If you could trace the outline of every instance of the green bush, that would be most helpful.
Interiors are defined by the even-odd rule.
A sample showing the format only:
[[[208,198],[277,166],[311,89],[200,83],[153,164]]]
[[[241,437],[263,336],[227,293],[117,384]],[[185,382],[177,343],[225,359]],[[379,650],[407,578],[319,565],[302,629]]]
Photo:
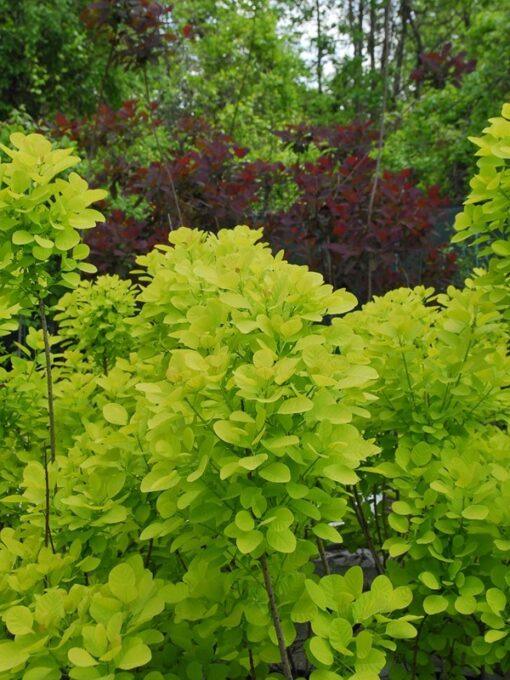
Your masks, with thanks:
[[[420,616],[419,637],[408,649],[399,649],[414,677],[433,677],[434,660],[441,659],[449,677],[464,677],[463,667],[479,669],[509,668],[506,601],[510,594],[510,577],[507,566],[510,547],[510,494],[508,417],[510,413],[508,342],[510,338],[504,320],[482,288],[452,289],[445,295],[433,296],[431,289],[398,290],[366,305],[364,309],[332,324],[331,336],[344,338],[344,347],[357,348],[380,375],[371,391],[380,398],[371,404],[367,431],[381,447],[381,456],[366,470],[361,485],[374,546],[386,556],[385,571],[394,584],[410,586],[414,598],[408,612]],[[394,677],[410,677],[403,670]]]
[[[0,166],[0,302],[0,332],[8,336],[23,319],[39,318],[2,358],[0,420],[3,462],[0,480],[0,679],[154,680],[309,677],[313,680],[375,680],[386,665],[392,678],[433,678],[438,663],[447,678],[462,678],[466,668],[497,672],[510,670],[508,557],[510,553],[509,392],[508,326],[501,292],[505,287],[506,250],[492,246],[496,260],[459,290],[436,296],[431,289],[397,290],[346,316],[357,305],[353,295],[324,285],[321,276],[272,254],[257,232],[242,226],[213,235],[185,228],[171,233],[169,243],[138,259],[139,286],[112,276],[81,282],[78,272],[90,272],[80,234],[103,217],[89,205],[103,196],[69,170],[78,159],[53,149],[41,136],[15,134],[12,148],[1,147],[11,160]],[[333,574],[326,550],[344,541],[347,548],[369,547],[378,573],[372,582],[359,566]],[[485,227],[487,234],[506,225],[504,208]],[[486,224],[473,212],[470,224]]]
[[[64,346],[69,346],[81,352],[85,360],[92,360],[93,364],[106,374],[117,358],[128,353],[133,346],[133,340],[130,321],[136,310],[136,288],[128,281],[124,281],[115,275],[104,275],[96,278],[94,282],[85,279],[72,291],[62,296],[55,308],[57,312],[55,319],[59,324],[59,335]]]
[[[510,103],[503,105],[501,117],[491,118],[489,126],[483,130],[483,137],[474,137],[470,140],[478,146],[478,173],[470,182],[472,190],[466,201],[464,211],[457,216],[455,223],[456,233],[452,240],[458,242],[469,238],[478,247],[481,256],[490,258],[487,271],[476,271],[476,284],[483,287],[497,306],[502,309],[507,319],[510,319],[510,139]]]

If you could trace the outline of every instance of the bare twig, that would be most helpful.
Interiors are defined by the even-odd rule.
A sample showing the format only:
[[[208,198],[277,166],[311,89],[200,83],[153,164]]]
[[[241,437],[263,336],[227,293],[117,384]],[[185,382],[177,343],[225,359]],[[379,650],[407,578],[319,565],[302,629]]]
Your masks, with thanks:
[[[425,621],[427,617],[425,615],[419,625],[413,647],[412,675],[411,680],[415,680],[417,672],[417,660],[419,648],[419,642],[422,631]]]
[[[374,519],[378,540],[380,546],[382,546],[383,542],[382,534],[379,519],[379,515],[377,501],[377,488],[375,484],[373,487],[373,507]]]
[[[377,144],[377,150],[376,165],[368,205],[366,230],[368,235],[372,225],[374,206],[380,175],[382,151],[385,133],[385,123],[388,94],[388,76],[389,54],[389,41],[391,10],[391,0],[386,0],[384,19],[384,39],[382,65],[383,93],[380,117],[379,132]],[[372,284],[373,256],[369,251],[368,258],[368,263],[367,300],[370,300],[372,293]]]
[[[262,554],[260,560],[264,581],[265,587],[268,597],[271,615],[275,630],[279,648],[282,666],[283,674],[287,680],[293,680],[293,677],[288,655],[276,601],[270,575],[268,563],[266,554]]]
[[[47,403],[49,428],[50,458],[51,462],[55,462],[56,452],[56,442],[53,389],[52,368],[50,345],[44,301],[40,296],[39,301],[39,313],[43,334],[45,361],[45,367],[47,390]],[[50,525],[50,495],[49,466],[47,450],[45,446],[43,456],[43,461],[45,480],[45,509],[44,513],[45,521],[45,546],[50,545],[53,552],[55,552]]]
[[[152,555],[153,545],[153,541],[152,537],[149,541],[147,552],[144,561],[144,566],[147,568],[149,566]]]
[[[322,93],[323,89],[322,85],[323,63],[323,49],[322,28],[321,15],[320,0],[316,0],[315,3],[316,25],[317,43],[317,61],[316,65],[317,77],[318,92]]]
[[[258,10],[259,10],[259,3],[256,2],[251,22],[251,29],[248,46],[248,50],[239,81],[239,89],[235,103],[233,113],[228,132],[231,137],[234,132],[237,120],[239,110],[239,106],[243,96],[245,88],[249,67],[252,62],[252,55],[255,44],[256,27]]]
[[[189,571],[188,570],[188,568],[181,554],[177,549],[175,552],[175,554],[180,564],[184,571],[185,572]]]
[[[254,661],[253,653],[251,649],[252,648],[248,648],[249,661],[250,667],[250,680],[256,680],[256,671]]]
[[[369,549],[373,556],[376,569],[380,575],[385,571],[378,552],[375,548],[367,521],[364,515],[361,498],[359,496],[356,486],[351,486],[352,496],[352,503],[357,519],[366,541]]]
[[[169,180],[170,186],[175,205],[176,211],[178,216],[179,226],[183,227],[183,219],[179,201],[172,174],[168,165],[168,162],[165,162],[164,155],[158,134],[157,135],[156,123],[151,105],[146,65],[144,65],[143,72],[143,78],[145,93],[146,103],[151,119],[151,127],[160,160]],[[167,217],[169,225],[169,229],[173,231],[173,223],[169,212],[167,212]]]
[[[327,558],[325,551],[323,542],[321,538],[317,538],[317,544],[320,557],[323,568],[326,575],[330,575],[331,573],[330,567]]]

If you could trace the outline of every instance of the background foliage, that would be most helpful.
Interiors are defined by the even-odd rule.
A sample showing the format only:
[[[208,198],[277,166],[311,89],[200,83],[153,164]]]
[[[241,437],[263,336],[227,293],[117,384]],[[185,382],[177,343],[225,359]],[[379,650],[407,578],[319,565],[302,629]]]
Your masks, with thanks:
[[[470,271],[472,257],[467,250],[446,246],[454,212],[466,193],[468,179],[474,169],[468,136],[480,130],[510,92],[509,9],[485,0],[426,2],[415,0],[360,0],[287,3],[283,0],[248,0],[240,2],[103,0],[36,3],[26,0],[5,4],[0,29],[5,67],[0,84],[4,140],[12,130],[42,129],[53,136],[66,138],[87,159],[82,171],[90,180],[109,187],[110,196],[103,208],[108,221],[89,241],[96,265],[104,272],[128,273],[136,255],[165,240],[168,230],[182,225],[214,231],[241,223],[263,227],[274,248],[284,246],[291,261],[306,262],[337,286],[349,282],[362,301],[395,285],[433,284],[438,288]]]

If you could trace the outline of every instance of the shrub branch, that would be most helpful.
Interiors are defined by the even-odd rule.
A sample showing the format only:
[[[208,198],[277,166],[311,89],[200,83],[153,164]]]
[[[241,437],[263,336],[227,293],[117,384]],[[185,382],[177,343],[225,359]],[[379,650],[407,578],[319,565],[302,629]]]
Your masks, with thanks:
[[[266,554],[263,554],[260,559],[264,579],[264,583],[269,602],[271,615],[274,625],[279,648],[283,673],[287,680],[293,680],[292,672],[286,647],[282,628],[271,579]]]
[[[47,391],[48,413],[50,448],[50,458],[51,462],[55,462],[56,452],[56,442],[55,427],[54,404],[51,354],[44,300],[39,296],[39,313],[43,334],[45,361],[45,367]],[[45,478],[45,546],[51,545],[52,552],[55,552],[50,525],[50,488],[49,475],[48,456],[46,447],[44,447],[43,461]]]

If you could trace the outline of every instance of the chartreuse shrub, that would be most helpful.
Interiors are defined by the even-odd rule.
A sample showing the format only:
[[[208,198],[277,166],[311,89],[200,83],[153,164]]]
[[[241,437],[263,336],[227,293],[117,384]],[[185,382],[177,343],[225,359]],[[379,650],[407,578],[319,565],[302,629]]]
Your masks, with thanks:
[[[370,390],[377,398],[365,405],[371,413],[363,432],[380,446],[381,455],[364,469],[354,497],[360,544],[372,548],[379,570],[386,572],[394,585],[408,585],[414,593],[408,612],[421,617],[416,638],[411,643],[399,642],[396,654],[401,664],[391,668],[391,678],[433,678],[439,668],[447,678],[465,678],[465,671],[506,674],[510,668],[510,569],[510,484],[509,461],[510,372],[508,319],[510,256],[508,245],[509,203],[510,111],[505,104],[501,118],[492,119],[483,136],[472,140],[479,146],[479,174],[470,182],[473,190],[456,222],[456,241],[471,237],[487,261],[487,270],[477,270],[461,292],[452,288],[444,295],[435,295],[432,289],[397,290],[366,305],[364,309],[334,322],[327,332],[331,342],[341,344],[345,352],[355,355],[376,370],[379,377]]]
[[[454,243],[470,238],[479,248],[480,255],[491,257],[487,271],[477,271],[477,285],[483,285],[494,301],[504,312],[508,320],[510,312],[510,143],[510,102],[503,105],[501,117],[491,118],[481,137],[469,138],[479,147],[476,155],[480,157],[477,163],[478,173],[470,182],[472,190],[465,203],[465,209],[456,217],[455,228],[458,232],[453,238]]]
[[[19,312],[21,308],[20,304],[16,302],[6,293],[2,293],[0,300],[0,337],[8,335],[18,328],[18,323],[16,316]]]
[[[66,293],[55,307],[58,312],[54,318],[59,324],[59,334],[64,346],[70,346],[83,353],[85,358],[92,359],[95,366],[107,373],[109,367],[113,365],[117,357],[126,355],[133,346],[133,342],[130,321],[135,312],[136,304],[136,288],[128,281],[124,281],[115,275],[98,276],[94,282],[83,280],[73,291]]]
[[[96,564],[92,555],[82,554],[89,538],[86,531],[76,538],[78,528],[70,512],[63,520],[67,497],[61,478],[73,461],[68,447],[80,433],[91,412],[94,383],[76,357],[60,357],[56,367],[51,353],[57,339],[49,335],[46,319],[49,299],[63,286],[72,287],[80,281],[77,271],[93,271],[83,260],[89,250],[80,243],[79,230],[92,227],[102,216],[87,206],[105,195],[102,191],[90,191],[77,174],[62,174],[78,161],[66,151],[55,150],[40,135],[12,135],[14,149],[1,147],[11,160],[0,165],[0,296],[2,300],[2,333],[14,329],[14,319],[21,310],[28,316],[35,306],[39,312],[41,331],[29,329],[26,347],[20,347],[21,355],[12,354],[2,358],[1,378],[0,427],[2,450],[2,501],[0,511],[0,611],[2,622],[0,649],[0,673],[2,677],[59,678],[88,665],[85,652],[79,645],[84,635],[98,651],[110,642],[116,657],[111,667],[129,668],[148,655],[148,648],[139,636],[126,635],[122,646],[118,641],[125,614],[119,610],[133,608],[131,621],[134,627],[150,619],[155,608],[151,601],[158,587],[134,555],[130,568],[139,587],[127,605],[123,594],[115,607],[115,597],[120,591],[118,575],[124,567],[108,573],[103,583],[87,589],[87,574]],[[97,504],[99,480],[90,475],[90,496]],[[98,529],[92,538],[99,543],[108,539]],[[110,492],[119,482],[113,473],[110,480]],[[76,467],[73,472],[75,482],[80,468]],[[104,514],[104,524],[113,520]],[[100,514],[101,506],[96,504],[94,509]]]
[[[4,286],[15,287],[18,292],[39,299],[55,283],[71,286],[78,284],[79,278],[77,271],[94,272],[93,266],[83,261],[88,256],[88,247],[81,243],[79,230],[92,228],[103,219],[102,215],[88,206],[106,196],[103,190],[90,190],[86,182],[75,173],[63,178],[62,173],[78,163],[79,159],[72,155],[72,149],[54,149],[49,141],[37,134],[24,135],[16,132],[11,137],[12,148],[0,144],[0,149],[11,160],[0,163],[0,202],[2,242],[0,248],[0,283]]]
[[[360,485],[360,510],[366,534],[385,563],[385,571],[394,585],[408,585],[414,593],[408,612],[422,617],[418,626],[419,636],[410,644],[399,644],[398,654],[404,662],[390,677],[433,678],[438,661],[449,678],[464,677],[464,668],[507,671],[510,666],[508,627],[510,588],[510,491],[508,419],[510,413],[508,339],[508,326],[483,287],[474,287],[437,296],[427,289],[399,290],[378,299],[333,325],[327,332],[336,341],[342,339],[344,348],[361,353],[380,376],[370,390],[379,398],[368,406],[371,414],[366,431],[381,446],[381,455],[365,472]]]
[[[323,285],[321,276],[273,257],[268,247],[258,243],[259,233],[242,227],[213,236],[183,228],[171,235],[172,246],[161,247],[139,261],[145,272],[137,330],[141,351],[136,359],[141,380],[134,389],[139,394],[104,405],[104,417],[123,434],[137,430],[149,467],[139,486],[150,510],[140,537],[155,564],[173,564],[174,582],[169,596],[175,614],[161,625],[170,643],[165,649],[176,677],[265,677],[271,664],[280,663],[285,677],[293,677],[287,649],[295,642],[298,624],[311,623],[312,634],[305,647],[318,679],[348,672],[357,678],[376,673],[386,664],[383,649],[393,644],[387,638],[412,636],[416,631],[406,618],[391,621],[386,615],[409,604],[409,589],[394,590],[385,576],[363,595],[361,570],[317,579],[313,565],[323,541],[340,543],[343,538],[331,522],[341,522],[347,511],[346,486],[357,482],[357,467],[378,451],[351,423],[354,412],[361,417],[366,412],[354,404],[363,400],[364,389],[376,376],[372,369],[326,347],[322,316],[347,311],[356,301],[348,294]]]
[[[101,190],[89,190],[87,183],[74,172],[65,177],[61,174],[78,163],[79,159],[71,155],[71,150],[54,149],[49,141],[38,134],[24,135],[16,132],[10,136],[12,147],[0,145],[0,149],[9,160],[0,163],[0,286],[2,299],[9,301],[2,312],[3,318],[21,310],[29,314],[37,308],[41,325],[46,383],[48,436],[46,442],[40,444],[38,454],[44,470],[44,546],[54,549],[50,520],[50,465],[55,461],[57,442],[54,406],[51,347],[46,315],[47,299],[61,286],[72,287],[80,281],[78,271],[95,272],[95,267],[81,261],[88,255],[88,247],[80,243],[79,230],[93,227],[103,216],[88,206],[107,195]],[[10,322],[2,321],[2,332],[13,329],[12,318]],[[29,439],[28,433],[23,433],[25,440]]]

